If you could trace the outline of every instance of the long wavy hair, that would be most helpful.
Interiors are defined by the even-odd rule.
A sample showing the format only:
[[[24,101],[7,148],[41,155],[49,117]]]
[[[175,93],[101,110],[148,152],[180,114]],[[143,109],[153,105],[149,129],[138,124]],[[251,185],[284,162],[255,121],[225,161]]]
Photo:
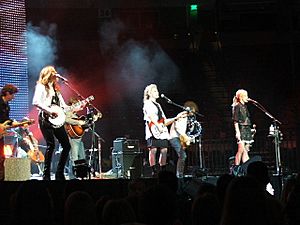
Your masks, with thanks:
[[[45,86],[47,91],[48,91],[50,87],[49,84],[50,81],[54,80],[53,85],[53,86],[56,91],[60,91],[60,87],[59,86],[55,80],[54,77],[57,73],[54,67],[50,65],[43,68],[40,73],[39,80],[36,82],[42,84]]]

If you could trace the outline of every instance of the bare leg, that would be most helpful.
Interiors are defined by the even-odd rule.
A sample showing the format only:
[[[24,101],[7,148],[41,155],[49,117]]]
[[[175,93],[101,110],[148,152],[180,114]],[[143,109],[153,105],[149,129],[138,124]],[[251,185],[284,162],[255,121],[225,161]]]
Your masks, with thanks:
[[[244,143],[243,142],[239,142],[238,144],[238,148],[235,158],[235,165],[240,165],[241,160],[245,149]]]
[[[154,166],[155,166],[156,162],[156,156],[157,148],[149,148],[149,163],[151,167]]]
[[[250,145],[249,147],[249,144],[245,144],[244,146],[244,150],[242,156],[242,161],[243,163],[249,160],[249,155],[248,154]]]
[[[160,153],[159,162],[160,166],[165,166],[166,165],[167,155],[167,148],[162,148],[161,150],[160,148]]]

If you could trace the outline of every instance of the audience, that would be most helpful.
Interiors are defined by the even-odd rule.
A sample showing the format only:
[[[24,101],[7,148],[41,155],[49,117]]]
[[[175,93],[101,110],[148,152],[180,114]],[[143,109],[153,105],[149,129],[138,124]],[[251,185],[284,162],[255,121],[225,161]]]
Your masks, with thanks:
[[[253,177],[236,177],[232,180],[227,189],[226,194],[221,222],[222,225],[268,225],[269,223],[267,215],[267,206],[265,198],[265,194],[258,183]]]
[[[31,180],[25,182],[21,184],[15,194],[11,198],[11,225],[22,225],[26,224],[35,225],[54,225],[54,211],[53,200],[51,195],[45,183],[35,180]]]
[[[201,195],[194,200],[192,207],[191,215],[192,219],[192,225],[219,225],[221,212],[221,208],[218,200],[215,194],[207,193],[202,195]]]
[[[180,180],[186,183],[179,183],[175,173],[166,171],[160,172],[156,181],[150,182],[143,179],[129,180],[127,188],[127,195],[122,197],[117,192],[115,196],[107,194],[102,195],[98,200],[93,198],[88,189],[83,183],[71,181],[64,186],[60,198],[56,195],[52,196],[55,192],[48,190],[47,183],[35,180],[23,182],[11,197],[10,207],[11,213],[10,225],[28,224],[33,225],[161,225],[280,225],[300,225],[300,176],[287,177],[280,200],[268,193],[266,188],[270,181],[268,168],[262,161],[250,163],[247,168],[247,176],[235,177],[226,173],[218,178],[216,185],[204,182],[200,180],[193,182]],[[194,188],[194,196],[183,193]],[[191,186],[180,189],[184,192],[178,193],[179,185]],[[58,217],[60,211],[64,218]],[[63,210],[59,207],[63,202]]]
[[[299,225],[300,223],[300,175],[298,174],[296,178],[294,187],[290,193],[286,203],[285,212],[287,217],[288,225]]]

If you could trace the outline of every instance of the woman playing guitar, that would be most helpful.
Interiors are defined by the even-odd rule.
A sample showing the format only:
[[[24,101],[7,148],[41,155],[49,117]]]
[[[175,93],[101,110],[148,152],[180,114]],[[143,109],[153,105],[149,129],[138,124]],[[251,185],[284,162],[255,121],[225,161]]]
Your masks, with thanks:
[[[50,180],[50,176],[52,156],[55,146],[55,137],[61,145],[63,149],[60,155],[59,161],[55,175],[55,180],[65,180],[64,174],[64,170],[68,155],[71,147],[69,141],[68,136],[63,126],[53,126],[49,121],[49,117],[54,118],[58,116],[58,111],[54,110],[57,108],[50,106],[55,105],[61,108],[68,108],[60,92],[58,81],[57,72],[53,66],[46,66],[41,70],[39,78],[36,85],[33,100],[33,105],[39,109],[39,123],[41,131],[46,141],[47,148],[45,155],[45,161],[43,179],[46,180]]]
[[[145,124],[145,138],[147,141],[147,146],[149,150],[149,163],[152,170],[152,176],[155,176],[157,172],[155,167],[156,163],[156,156],[157,148],[161,149],[160,150],[159,164],[162,170],[165,170],[166,165],[167,153],[169,134],[167,127],[170,124],[175,121],[178,117],[170,119],[167,119],[159,103],[156,101],[159,97],[159,93],[156,84],[150,84],[145,88],[144,93],[144,104],[143,108]]]

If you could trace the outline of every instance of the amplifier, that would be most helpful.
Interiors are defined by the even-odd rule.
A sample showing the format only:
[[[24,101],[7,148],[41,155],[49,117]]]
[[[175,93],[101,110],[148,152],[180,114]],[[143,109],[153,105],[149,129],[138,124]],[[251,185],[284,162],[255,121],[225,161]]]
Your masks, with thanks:
[[[112,168],[114,173],[121,174],[122,177],[127,178],[137,178],[141,176],[142,166],[142,152],[140,151],[139,144],[139,140],[122,138],[117,138],[117,139],[113,141],[112,162]]]
[[[113,141],[113,152],[116,153],[125,152],[138,153],[140,152],[139,141],[139,140],[134,139],[118,138],[117,139]]]

